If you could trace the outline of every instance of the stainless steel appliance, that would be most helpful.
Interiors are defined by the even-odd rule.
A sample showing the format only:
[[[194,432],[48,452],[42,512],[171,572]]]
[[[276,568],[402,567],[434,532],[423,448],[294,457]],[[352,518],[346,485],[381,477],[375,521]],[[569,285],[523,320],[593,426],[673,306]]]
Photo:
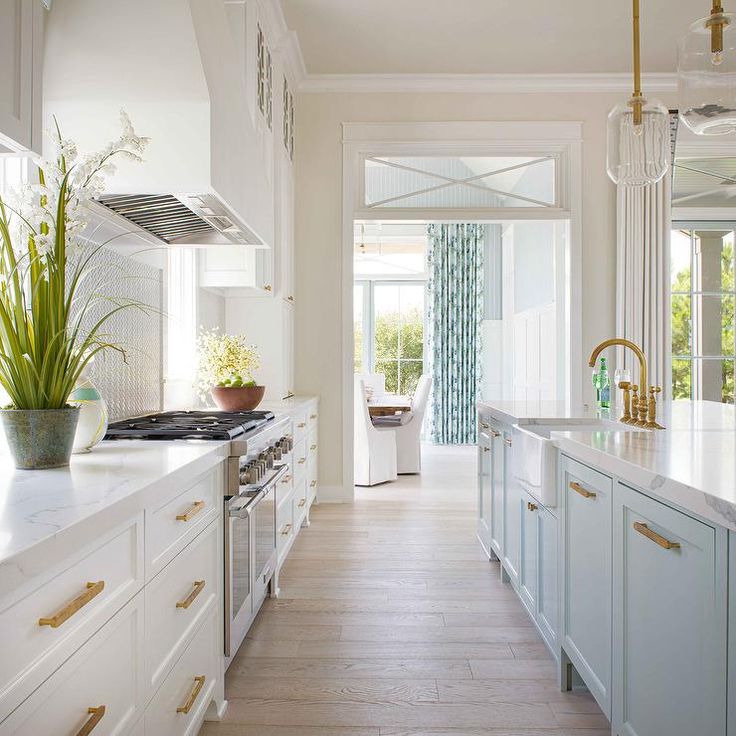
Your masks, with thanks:
[[[277,418],[271,412],[202,412],[185,411],[161,413],[119,421],[110,425],[105,439],[182,439],[186,440],[225,439],[230,441],[224,497],[224,651],[229,662],[236,653],[267,594],[275,571],[277,559],[276,524],[276,489],[281,478],[289,472],[292,460],[293,440],[291,422],[287,417]]]

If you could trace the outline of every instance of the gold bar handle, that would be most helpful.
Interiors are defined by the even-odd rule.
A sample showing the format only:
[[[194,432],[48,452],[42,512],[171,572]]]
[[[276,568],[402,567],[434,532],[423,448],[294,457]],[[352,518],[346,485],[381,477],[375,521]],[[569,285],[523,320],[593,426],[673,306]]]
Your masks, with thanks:
[[[483,452],[490,452],[491,450],[491,448],[486,446],[483,446]]]
[[[647,524],[640,522],[634,522],[633,527],[635,530],[655,543],[665,549],[678,549],[682,546],[677,542],[672,542],[661,535],[648,528]]]
[[[298,464],[303,464],[306,462],[306,458],[304,457],[302,457],[298,459]]]
[[[92,732],[102,719],[106,712],[106,705],[100,705],[100,706],[88,708],[88,713],[91,717],[89,718],[78,732],[76,736],[87,736]]]
[[[291,523],[287,523],[281,530],[281,534],[285,536],[289,534],[290,533],[292,528],[292,524]]]
[[[188,609],[205,587],[206,581],[201,580],[196,582],[195,580],[193,588],[189,595],[183,600],[177,602],[175,608]]]
[[[195,501],[186,512],[183,513],[176,516],[176,520],[181,521],[187,522],[196,515],[204,509],[205,505],[205,501]]]
[[[306,427],[306,423],[305,422],[301,422],[296,426],[299,428],[304,428]]]
[[[299,508],[303,507],[306,503],[306,499],[304,498],[303,498],[299,501],[298,506]]]
[[[194,676],[195,684],[189,696],[183,706],[179,706],[177,709],[177,713],[188,714],[196,701],[205,683],[205,676]]]
[[[316,414],[310,414],[310,419],[314,420],[318,418],[318,415]]]
[[[480,424],[481,424],[481,428],[486,429],[490,429],[490,425],[488,423],[484,422],[481,421]]]
[[[289,474],[288,474],[284,476],[281,481],[284,484],[286,484],[291,481],[292,476]]]
[[[493,438],[497,438],[501,436],[501,432],[500,432],[496,430],[491,430],[491,433]]]
[[[317,444],[314,444],[310,445],[310,450],[316,450],[317,448]]]
[[[527,502],[527,507],[529,511],[535,511],[538,509],[538,505],[534,503],[530,502]]]
[[[585,498],[596,498],[597,494],[584,488],[582,485],[572,480],[569,484],[570,489],[574,491]]]
[[[310,483],[310,487],[316,487],[317,483],[317,481],[316,480],[312,480]]]
[[[87,582],[85,591],[77,597],[65,605],[62,609],[52,616],[39,618],[38,623],[39,626],[49,626],[56,629],[92,600],[104,590],[105,584],[103,580],[95,582]]]
[[[509,447],[513,446],[512,445],[512,440],[509,438],[504,438],[504,444]]]

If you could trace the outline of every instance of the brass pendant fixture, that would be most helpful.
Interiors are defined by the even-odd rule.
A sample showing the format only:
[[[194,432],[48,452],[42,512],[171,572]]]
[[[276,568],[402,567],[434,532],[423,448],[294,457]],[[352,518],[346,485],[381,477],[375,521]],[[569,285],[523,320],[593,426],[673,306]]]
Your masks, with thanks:
[[[680,118],[686,126],[699,135],[718,135],[736,131],[736,31],[733,14],[724,12],[721,0],[712,0],[710,15],[695,22],[680,42],[678,48],[678,77]]]
[[[641,87],[641,65],[639,0],[633,0],[633,65],[634,91],[629,101],[613,108],[608,115],[607,138],[607,171],[610,178],[619,186],[641,186],[659,181],[667,171],[670,152],[669,133],[669,112],[659,101],[644,98]]]

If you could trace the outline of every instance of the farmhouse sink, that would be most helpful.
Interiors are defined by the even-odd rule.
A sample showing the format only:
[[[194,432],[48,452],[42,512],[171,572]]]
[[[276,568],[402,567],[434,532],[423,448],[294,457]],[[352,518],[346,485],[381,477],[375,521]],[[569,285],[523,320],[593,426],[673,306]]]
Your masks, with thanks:
[[[557,450],[551,437],[552,432],[639,431],[647,431],[611,420],[610,419],[555,420],[549,424],[540,423],[513,427],[512,455],[510,469],[513,480],[517,482],[543,505],[547,507],[556,507],[558,502],[557,493]]]

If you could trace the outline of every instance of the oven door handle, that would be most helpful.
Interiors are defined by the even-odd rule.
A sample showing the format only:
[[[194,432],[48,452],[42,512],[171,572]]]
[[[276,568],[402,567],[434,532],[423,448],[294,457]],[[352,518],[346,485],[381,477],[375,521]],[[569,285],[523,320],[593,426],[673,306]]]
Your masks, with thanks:
[[[241,506],[230,506],[228,509],[228,514],[229,518],[248,519],[252,511],[255,507],[265,496],[265,491],[261,490],[256,495],[247,497],[246,501]]]

